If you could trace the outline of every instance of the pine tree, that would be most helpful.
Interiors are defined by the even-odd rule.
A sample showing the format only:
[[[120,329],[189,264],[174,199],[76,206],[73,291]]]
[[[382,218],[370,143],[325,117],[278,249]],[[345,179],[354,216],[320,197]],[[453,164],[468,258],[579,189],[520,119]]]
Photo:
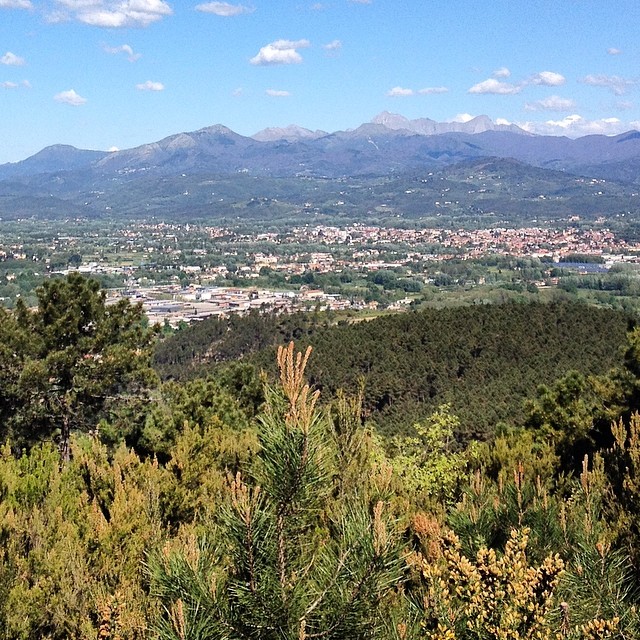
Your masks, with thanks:
[[[99,283],[72,272],[66,279],[47,280],[37,292],[39,304],[34,311],[19,302],[15,314],[0,311],[0,360],[2,391],[0,414],[3,426],[16,448],[21,449],[43,440],[57,440],[62,460],[68,460],[70,453],[70,436],[73,431],[95,429],[99,420],[121,400],[134,397],[155,378],[150,366],[150,346],[153,332],[144,326],[142,307],[130,305],[126,300],[107,306],[105,293],[99,290]]]
[[[317,406],[319,392],[311,390],[303,377],[310,351],[294,355],[293,343],[279,350],[280,388],[266,387],[266,409],[260,420],[260,450],[257,461],[245,480],[240,473],[229,480],[230,496],[218,530],[187,548],[150,557],[149,566],[153,586],[164,606],[164,615],[157,623],[157,633],[162,640],[249,639],[326,639],[375,637],[382,625],[381,609],[401,577],[402,565],[393,526],[383,515],[384,506],[381,500],[371,505],[355,493],[342,497],[339,504],[332,503],[330,464],[331,457],[326,416]]]

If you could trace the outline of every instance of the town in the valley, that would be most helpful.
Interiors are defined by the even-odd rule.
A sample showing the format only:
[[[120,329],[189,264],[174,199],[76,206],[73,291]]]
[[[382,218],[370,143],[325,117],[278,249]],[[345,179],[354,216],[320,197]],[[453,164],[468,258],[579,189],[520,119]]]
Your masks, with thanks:
[[[216,315],[251,312],[289,312],[312,309],[341,311],[348,310],[404,309],[430,297],[424,293],[452,288],[477,289],[490,284],[511,290],[556,287],[564,276],[603,276],[612,272],[635,278],[635,265],[640,259],[640,244],[608,229],[603,219],[584,227],[577,216],[561,227],[487,228],[475,229],[403,228],[356,224],[342,226],[301,225],[284,228],[236,228],[151,221],[129,223],[104,229],[86,221],[57,222],[30,227],[29,221],[14,223],[15,235],[5,233],[0,248],[0,293],[6,302],[20,292],[18,285],[28,279],[76,270],[101,280],[113,301],[125,296],[143,305],[150,322],[176,326]]]

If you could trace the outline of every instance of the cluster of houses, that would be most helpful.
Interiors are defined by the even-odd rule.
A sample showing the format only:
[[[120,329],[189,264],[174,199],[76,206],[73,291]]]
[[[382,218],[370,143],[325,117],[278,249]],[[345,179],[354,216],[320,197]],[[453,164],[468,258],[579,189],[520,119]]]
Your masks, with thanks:
[[[303,288],[299,291],[280,291],[223,287],[190,286],[185,288],[173,285],[148,288],[137,288],[114,293],[111,300],[116,300],[126,296],[133,302],[141,302],[151,324],[168,324],[175,327],[185,323],[201,320],[211,316],[227,316],[231,314],[246,314],[253,311],[261,313],[271,312],[288,313],[313,309],[326,310],[340,310],[352,308],[351,302],[337,295],[325,294],[323,291]]]

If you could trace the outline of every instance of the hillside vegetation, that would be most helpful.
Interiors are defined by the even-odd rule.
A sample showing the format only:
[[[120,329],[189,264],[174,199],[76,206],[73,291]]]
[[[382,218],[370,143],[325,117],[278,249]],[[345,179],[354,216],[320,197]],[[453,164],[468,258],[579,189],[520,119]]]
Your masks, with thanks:
[[[271,223],[330,224],[365,223],[412,224],[418,221],[433,226],[471,226],[553,224],[577,215],[586,220],[594,220],[604,215],[613,222],[629,222],[637,219],[639,200],[637,185],[629,179],[628,161],[620,166],[620,178],[610,170],[604,180],[598,172],[573,174],[557,169],[535,167],[511,158],[489,157],[466,159],[462,156],[455,161],[417,167],[397,167],[352,173],[347,169],[337,175],[311,175],[247,173],[240,170],[231,174],[219,168],[212,170],[197,166],[181,170],[170,165],[171,171],[138,170],[94,175],[85,170],[46,173],[0,181],[0,216],[6,221],[28,218],[45,219],[76,218],[134,220],[156,218],[178,221],[204,221],[226,224],[259,220]]]
[[[0,637],[7,640],[314,640],[605,640],[627,640],[639,637],[640,575],[640,331],[632,326],[624,339],[625,316],[575,305],[482,307],[437,314],[408,314],[351,326],[323,327],[319,316],[303,326],[296,318],[273,320],[265,341],[232,340],[224,358],[245,354],[207,378],[187,367],[191,378],[161,382],[150,369],[153,334],[135,306],[108,306],[95,283],[75,275],[40,288],[37,308],[0,311],[0,361],[3,429],[0,456]],[[564,370],[546,386],[531,390],[522,425],[487,428],[488,440],[473,440],[452,404],[428,405],[409,433],[384,436],[385,408],[368,416],[366,389],[332,392],[333,377],[320,390],[308,381],[333,372],[334,362],[383,372],[386,364],[411,379],[409,352],[423,352],[432,343],[467,370],[439,378],[454,388],[468,374],[478,388],[475,403],[509,357],[520,357],[519,367],[552,342],[536,365],[551,367],[553,359],[577,357],[581,340],[586,362],[604,359],[600,375]],[[319,350],[279,344],[284,331],[299,333],[299,343],[318,340]],[[222,350],[229,327],[216,326],[207,358]],[[483,361],[483,351],[494,352],[482,376],[471,360]],[[258,329],[259,317],[233,327]],[[271,370],[259,379],[254,371],[264,361]],[[197,354],[207,354],[206,340],[200,335]],[[397,357],[384,344],[398,343]]]

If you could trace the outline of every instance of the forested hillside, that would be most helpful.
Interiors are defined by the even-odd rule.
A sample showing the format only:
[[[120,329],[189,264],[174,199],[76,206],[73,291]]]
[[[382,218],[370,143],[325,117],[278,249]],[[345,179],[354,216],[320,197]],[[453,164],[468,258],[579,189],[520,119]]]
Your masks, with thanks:
[[[188,331],[158,347],[158,355],[181,343],[190,357],[230,359],[206,378],[204,368],[185,367],[188,379],[161,381],[151,370],[151,346],[159,337],[147,327],[138,306],[108,305],[95,283],[75,275],[48,283],[38,291],[38,308],[0,311],[0,384],[3,446],[0,455],[0,638],[11,640],[312,640],[496,640],[628,640],[640,637],[640,416],[640,331],[624,316],[579,305],[512,305],[390,317],[353,325],[324,326],[320,315],[296,326],[301,318],[199,326],[200,346],[188,350]],[[452,389],[468,385],[467,406],[442,403],[445,394],[420,405],[420,418],[405,435],[383,427],[392,412],[372,405],[367,389],[388,393],[417,394],[423,385],[408,381],[433,371]],[[510,360],[514,360],[502,384],[532,398],[518,420],[507,412],[501,428],[486,418],[485,440],[475,440],[463,416],[502,397],[498,382]],[[371,374],[363,391],[348,368]],[[298,346],[280,339],[292,332],[298,334]],[[270,326],[257,343],[248,337]],[[334,390],[342,382],[354,390]],[[205,329],[215,340],[207,347]]]
[[[241,358],[259,368],[273,369],[275,346],[295,339],[301,346],[314,345],[315,355],[308,369],[311,382],[329,396],[342,387],[355,393],[360,382],[364,381],[364,410],[381,430],[387,433],[403,430],[444,403],[449,403],[461,422],[459,436],[485,438],[501,422],[521,423],[524,417],[524,399],[534,397],[539,385],[549,384],[572,369],[584,374],[604,374],[620,360],[630,319],[622,313],[574,303],[563,302],[551,304],[514,304],[430,310],[385,316],[366,322],[330,326],[318,316],[300,314],[282,318],[254,315],[244,318],[210,319],[190,327],[159,344],[153,359],[161,375],[179,378],[197,375],[212,370],[212,364]]]

